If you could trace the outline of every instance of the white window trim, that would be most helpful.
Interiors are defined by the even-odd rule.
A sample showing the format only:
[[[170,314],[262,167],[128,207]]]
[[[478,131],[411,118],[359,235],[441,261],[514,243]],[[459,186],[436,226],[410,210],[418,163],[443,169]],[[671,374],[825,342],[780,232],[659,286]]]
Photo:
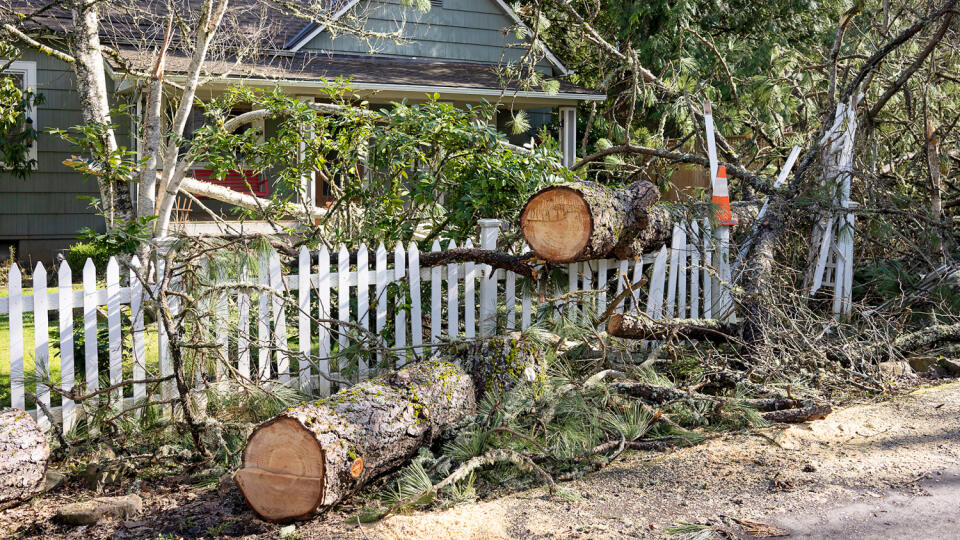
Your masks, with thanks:
[[[25,89],[37,94],[36,86],[37,74],[36,62],[30,61],[18,61],[11,62],[9,66],[4,70],[4,73],[18,73],[23,74]],[[27,115],[33,122],[33,129],[39,132],[40,129],[38,119],[38,109],[35,105],[26,110]],[[37,156],[38,141],[34,141],[28,153],[28,158],[35,160],[34,170],[39,169],[39,162]],[[6,65],[7,60],[0,58],[0,65]]]

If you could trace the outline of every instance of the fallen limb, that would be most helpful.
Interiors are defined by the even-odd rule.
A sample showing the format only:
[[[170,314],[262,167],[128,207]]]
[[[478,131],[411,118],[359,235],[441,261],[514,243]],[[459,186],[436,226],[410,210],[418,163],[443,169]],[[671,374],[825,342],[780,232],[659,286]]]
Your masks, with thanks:
[[[735,402],[763,412],[768,411],[779,411],[800,408],[809,403],[801,400],[782,398],[741,399],[721,396],[716,396],[643,382],[632,381],[612,384],[610,388],[615,392],[641,399],[651,403],[662,403],[690,399],[720,403],[728,403]]]
[[[706,340],[717,343],[729,342],[734,340],[738,329],[737,325],[713,319],[669,319],[655,320],[645,315],[624,314],[616,313],[610,316],[607,326],[607,331],[611,336],[628,339],[657,340],[662,340],[674,338],[699,340]]]
[[[872,342],[868,344],[837,350],[829,351],[827,355],[828,359],[846,364],[851,361],[858,363],[869,361],[874,362],[881,362],[893,358],[906,356],[912,353],[941,344],[960,342],[960,323],[940,324],[932,325],[917,331],[901,335],[890,342]]]
[[[429,267],[452,263],[474,262],[488,265],[494,268],[510,271],[533,280],[537,280],[537,274],[533,267],[524,261],[523,257],[492,250],[473,248],[455,248],[442,251],[420,253],[420,267]]]
[[[824,418],[832,412],[832,407],[828,404],[811,404],[806,406],[797,408],[778,410],[772,412],[768,412],[762,415],[765,420],[775,423],[800,423]]]
[[[191,178],[184,178],[179,186],[179,190],[196,195],[203,196],[246,209],[261,211],[277,204],[275,200],[261,198],[208,182],[201,181]],[[311,206],[305,207],[301,205],[287,204],[285,210],[288,214],[311,218],[324,218],[328,212],[327,208]]]

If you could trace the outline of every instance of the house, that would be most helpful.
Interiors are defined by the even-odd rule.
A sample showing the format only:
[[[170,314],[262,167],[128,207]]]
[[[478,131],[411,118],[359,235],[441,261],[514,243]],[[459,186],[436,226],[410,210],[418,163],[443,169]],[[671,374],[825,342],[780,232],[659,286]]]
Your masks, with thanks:
[[[197,96],[201,99],[213,97],[228,87],[238,85],[268,88],[280,87],[303,100],[322,100],[325,80],[343,77],[351,79],[351,87],[373,106],[403,100],[413,103],[425,101],[427,94],[439,94],[441,100],[460,106],[488,100],[528,111],[533,131],[551,123],[558,124],[566,164],[572,163],[576,153],[576,107],[580,102],[604,100],[605,95],[561,81],[558,92],[504,85],[495,68],[519,59],[527,50],[514,30],[521,21],[503,0],[430,0],[431,9],[423,13],[396,0],[335,0],[329,5],[335,19],[363,16],[364,28],[376,33],[398,31],[404,38],[372,40],[337,32],[283,12],[276,8],[237,18],[233,24],[245,24],[263,35],[262,49],[256,60],[218,59],[207,63],[207,79]],[[23,46],[23,55],[7,69],[24,86],[44,95],[45,101],[32,112],[35,127],[41,134],[33,149],[38,167],[25,181],[0,172],[0,251],[13,244],[22,257],[47,258],[72,243],[81,227],[103,228],[88,198],[98,195],[95,180],[84,178],[61,163],[73,153],[68,143],[45,130],[81,125],[80,105],[70,65]],[[108,87],[116,103],[143,106],[142,81],[124,72],[124,67],[150,67],[152,48],[124,47],[117,57],[108,58]],[[561,79],[571,71],[547,48],[534,68],[549,78]],[[167,61],[168,80],[185,72],[190,58],[173,54]],[[216,233],[214,222],[187,221],[182,229],[188,233]],[[138,125],[122,125],[121,144],[136,150]],[[257,194],[271,193],[270,178],[248,178]],[[240,177],[220,181],[237,190],[250,189]],[[315,182],[310,196],[316,204],[324,197],[323,187]],[[517,144],[530,139],[530,134],[510,137]],[[497,123],[505,132],[506,114]],[[105,26],[105,33],[116,30],[117,25]],[[201,168],[195,175],[201,179],[206,174]],[[249,31],[238,25],[235,32]],[[60,22],[68,25],[69,14]]]

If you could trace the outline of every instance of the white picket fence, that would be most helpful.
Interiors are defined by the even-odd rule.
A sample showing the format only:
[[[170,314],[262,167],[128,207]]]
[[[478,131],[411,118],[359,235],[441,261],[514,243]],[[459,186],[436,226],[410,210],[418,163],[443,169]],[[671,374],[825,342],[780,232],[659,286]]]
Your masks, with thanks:
[[[357,375],[364,379],[389,350],[396,355],[398,365],[424,355],[431,345],[530,327],[538,318],[580,317],[601,312],[625,287],[623,276],[635,284],[641,281],[650,266],[649,282],[635,291],[638,307],[629,293],[616,311],[639,309],[654,318],[681,317],[727,317],[733,309],[722,280],[729,276],[728,246],[717,246],[706,221],[674,229],[672,245],[636,260],[598,260],[567,264],[568,284],[560,294],[581,291],[554,305],[542,305],[538,291],[516,274],[469,262],[422,268],[417,245],[394,247],[391,265],[384,245],[372,251],[361,245],[354,265],[345,246],[335,252],[300,250],[297,275],[284,275],[279,256],[273,251],[256,272],[243,270],[240,281],[254,276],[270,290],[240,289],[210,298],[211,323],[221,358],[210,377],[225,378],[227,365],[242,377],[286,381],[314,394],[325,395],[332,391],[331,381],[345,380],[330,360],[360,338],[370,345],[370,331],[380,343],[374,356],[359,355]],[[0,299],[0,316],[9,316],[11,406],[25,409],[27,386],[24,380],[24,347],[33,346],[36,378],[47,378],[52,361],[49,331],[51,312],[58,312],[59,344],[59,388],[70,389],[79,382],[75,372],[74,335],[85,337],[83,391],[99,389],[99,366],[107,365],[110,384],[172,374],[171,359],[165,335],[156,323],[158,333],[146,332],[143,307],[150,296],[133,273],[122,286],[120,265],[112,258],[107,266],[105,288],[98,288],[92,260],[83,267],[81,282],[75,285],[71,268],[64,262],[58,267],[55,292],[47,292],[49,276],[41,263],[32,272],[32,294],[24,294],[20,268],[10,267],[8,296]],[[40,384],[35,398],[51,410],[52,419],[41,410],[31,411],[45,427],[60,421],[66,430],[77,424],[78,406],[65,397],[59,407],[50,407],[50,390]],[[480,247],[495,249],[500,224],[497,220],[480,220]],[[106,307],[108,358],[98,357],[98,308]],[[296,304],[297,346],[290,350],[284,302]],[[125,401],[128,406],[147,397],[147,384],[135,383]],[[33,315],[34,343],[24,343],[24,314]],[[148,335],[158,350],[156,365],[149,365],[145,354]],[[129,308],[130,336],[122,336],[122,314]],[[83,331],[74,328],[74,312],[82,312]],[[172,396],[172,381],[166,381],[160,396]],[[391,283],[402,283],[390,299],[387,293]],[[315,347],[314,362],[299,361]],[[393,311],[392,335],[388,335],[388,315]],[[290,370],[293,358],[298,358],[298,370]],[[441,251],[441,242],[436,241],[431,251]],[[429,317],[422,309],[429,297]]]

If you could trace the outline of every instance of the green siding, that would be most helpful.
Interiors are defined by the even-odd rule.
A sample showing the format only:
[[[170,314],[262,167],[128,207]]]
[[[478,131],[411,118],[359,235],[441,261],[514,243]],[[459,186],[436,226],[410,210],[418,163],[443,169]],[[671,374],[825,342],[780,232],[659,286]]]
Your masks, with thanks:
[[[84,196],[98,196],[95,180],[87,180],[62,164],[63,160],[77,153],[60,136],[47,133],[52,128],[64,129],[82,123],[79,99],[74,82],[74,76],[71,65],[25,48],[21,60],[36,62],[37,74],[37,92],[43,95],[44,101],[38,108],[36,118],[39,134],[37,144],[37,169],[24,181],[0,172],[0,239],[17,240],[75,236],[81,227],[102,227],[102,220],[90,210],[88,201],[78,198]]]
[[[421,13],[413,7],[404,7],[396,0],[361,1],[355,9],[358,17],[366,17],[366,29],[378,32],[395,32],[402,25],[405,42],[398,44],[390,40],[366,42],[352,35],[331,36],[330,32],[323,32],[308,43],[303,50],[351,54],[372,54],[389,57],[411,57],[423,59],[497,64],[518,61],[528,52],[514,32],[504,32],[516,23],[494,0],[444,0],[444,7],[434,6],[429,12]],[[544,59],[537,66],[545,72],[550,72],[552,66]]]
[[[88,200],[82,197],[98,197],[99,193],[95,179],[83,177],[61,163],[78,152],[59,136],[46,132],[51,129],[63,129],[82,124],[79,96],[75,87],[75,77],[70,65],[24,47],[20,60],[35,62],[37,70],[37,91],[44,96],[44,102],[37,108],[36,125],[40,132],[37,143],[37,169],[23,181],[0,171],[0,240],[26,240],[75,237],[84,226],[103,230],[103,219],[94,213]],[[118,125],[118,138],[121,145],[129,145],[129,118],[116,118]],[[108,87],[112,91],[113,82],[108,79]]]

